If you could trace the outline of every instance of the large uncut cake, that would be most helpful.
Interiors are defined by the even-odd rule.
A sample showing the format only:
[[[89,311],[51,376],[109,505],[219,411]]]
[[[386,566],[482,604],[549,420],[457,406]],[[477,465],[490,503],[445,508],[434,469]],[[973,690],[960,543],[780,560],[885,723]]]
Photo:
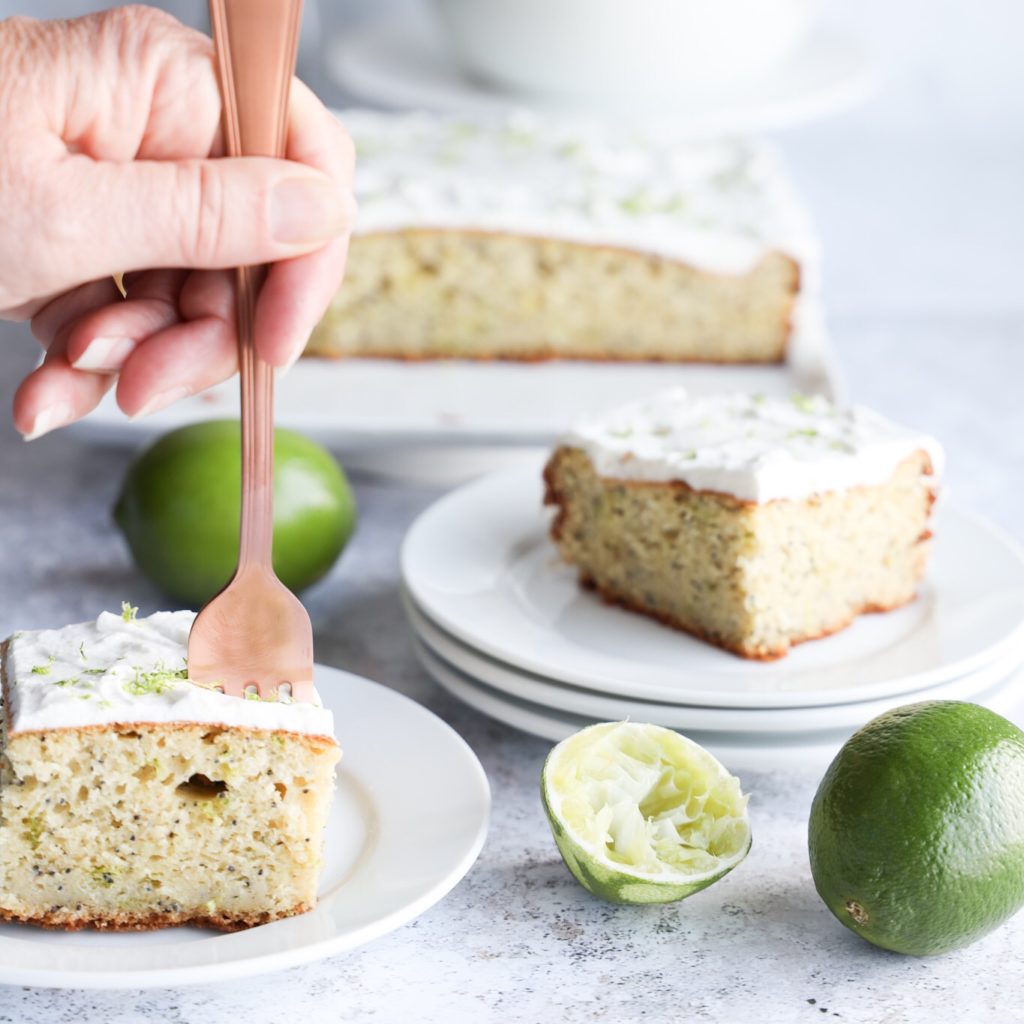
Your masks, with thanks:
[[[310,355],[418,358],[650,360],[778,363],[785,355],[798,303],[818,252],[807,219],[773,149],[753,142],[683,143],[628,125],[610,126],[543,119],[523,113],[496,119],[348,111],[340,115],[357,146],[356,196],[359,204],[345,282],[307,347]]]
[[[550,531],[564,559],[578,569],[581,582],[612,601],[749,658],[771,659],[785,656],[791,645],[833,633],[864,612],[889,610],[910,601],[924,572],[931,545],[931,512],[943,452],[936,441],[861,407],[841,408],[820,397],[795,396],[789,400],[737,394],[693,397],[678,388],[578,424],[555,450],[545,469],[546,501],[557,509]]]
[[[188,681],[185,659],[192,612],[162,612],[140,620],[127,605],[123,614],[102,613],[96,621],[55,629],[16,633],[0,647],[4,712],[0,724],[0,917],[70,930],[86,926],[136,930],[189,922],[230,930],[306,911],[315,905],[324,830],[338,754],[331,713],[318,705],[231,697]]]

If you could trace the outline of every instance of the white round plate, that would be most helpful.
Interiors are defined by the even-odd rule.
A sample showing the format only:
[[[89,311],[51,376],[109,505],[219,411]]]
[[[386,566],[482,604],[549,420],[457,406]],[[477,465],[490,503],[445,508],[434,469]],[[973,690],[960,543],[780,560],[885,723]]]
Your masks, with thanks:
[[[856,727],[797,734],[704,732],[687,728],[684,734],[708,750],[731,770],[768,771],[783,768],[813,768],[822,771]],[[558,742],[600,719],[552,710],[492,689],[468,677],[436,655],[418,638],[414,644],[417,655],[425,670],[448,692],[483,714],[528,733]],[[1017,694],[1021,680],[1015,677],[984,701],[985,705],[1019,723],[1021,719],[1021,708]],[[652,721],[634,717],[634,721]]]
[[[650,116],[662,115],[675,131],[692,138],[769,131],[844,111],[868,98],[877,87],[877,76],[862,46],[855,40],[824,28],[813,30],[797,51],[781,65],[759,77],[734,84],[710,85],[678,93],[669,105],[646,107]],[[515,107],[531,106],[577,115],[615,112],[636,118],[635,101],[617,112],[605,103],[589,106],[560,104],[551,99],[503,92],[465,75],[447,48],[442,33],[430,18],[381,19],[345,32],[327,47],[328,70],[341,87],[367,101],[385,106],[473,114],[498,114]]]
[[[404,595],[404,608],[418,640],[434,654],[465,675],[493,689],[555,711],[562,711],[600,721],[629,719],[650,722],[672,728],[730,732],[791,734],[842,728],[856,728],[876,716],[907,701],[928,699],[978,700],[985,703],[1024,662],[1024,648],[1014,648],[1008,655],[996,659],[971,674],[908,694],[876,700],[805,708],[775,708],[759,709],[696,707],[675,703],[668,704],[620,698],[559,683],[515,669],[471,649],[433,623]]]
[[[488,781],[474,753],[448,725],[413,701],[381,685],[336,669],[316,666],[316,684],[325,705],[333,711],[343,754],[327,831],[319,903],[310,913],[228,935],[192,928],[173,928],[144,933],[53,932],[25,925],[0,925],[0,983],[61,988],[131,988],[216,982],[278,970],[354,948],[405,924],[439,901],[465,875],[478,856],[486,836],[490,803]],[[417,764],[413,785],[405,753],[416,750]]]
[[[550,512],[542,507],[543,489],[539,466],[488,476],[448,494],[422,513],[407,534],[402,551],[402,581],[419,608],[436,624],[476,650],[532,674],[620,697],[715,707],[809,707],[896,696],[967,675],[1024,643],[1024,558],[1016,546],[990,525],[947,504],[937,509],[935,554],[917,600],[887,614],[862,616],[840,633],[796,647],[788,656],[770,664],[745,660],[643,617],[606,604],[577,585],[575,571],[560,562],[548,535]]]

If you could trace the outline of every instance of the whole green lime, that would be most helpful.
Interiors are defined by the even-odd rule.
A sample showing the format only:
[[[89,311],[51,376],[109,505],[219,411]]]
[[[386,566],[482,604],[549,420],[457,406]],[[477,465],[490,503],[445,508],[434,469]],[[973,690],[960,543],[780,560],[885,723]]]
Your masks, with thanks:
[[[858,935],[882,948],[919,956],[947,952],[970,944],[1007,920],[1024,904],[1024,733],[1006,719],[980,705],[953,701],[927,701],[901,707],[875,718],[850,738],[829,767],[813,801],[809,823],[810,864],[817,891],[835,916]]]
[[[237,421],[210,421],[187,426],[165,435],[138,455],[127,471],[113,514],[141,571],[158,587],[181,603],[198,608],[229,580],[237,564],[239,541],[241,472],[240,461],[240,428]],[[345,475],[333,457],[319,445],[289,430],[275,430],[273,563],[277,575],[292,591],[300,591],[322,577],[336,561],[354,530],[357,509]]]

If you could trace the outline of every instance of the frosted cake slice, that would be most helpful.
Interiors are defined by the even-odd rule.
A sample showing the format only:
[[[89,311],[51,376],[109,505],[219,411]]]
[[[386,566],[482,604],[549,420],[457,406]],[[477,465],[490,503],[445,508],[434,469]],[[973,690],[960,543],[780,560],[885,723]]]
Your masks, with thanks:
[[[102,613],[96,621],[57,629],[16,633],[0,647],[3,714],[0,718],[0,918],[60,928],[144,929],[190,923],[231,930],[306,911],[315,905],[325,823],[333,791],[334,767],[340,756],[330,712],[319,705],[229,697],[188,681],[185,660],[192,612],[161,612],[140,620],[127,605],[123,614]]]
[[[820,397],[797,396],[789,400],[735,394],[692,398],[678,388],[577,425],[554,451],[545,469],[546,503],[557,507],[551,533],[564,559],[578,569],[581,583],[615,602],[749,658],[771,659],[785,656],[791,645],[838,631],[863,612],[889,610],[910,601],[925,570],[931,544],[930,515],[943,456],[939,443],[861,407],[841,408]]]
[[[780,362],[785,356],[798,303],[812,286],[818,263],[816,239],[775,150],[762,142],[681,142],[666,131],[521,113],[495,118],[351,110],[339,115],[356,142],[358,211],[344,283],[308,346],[309,355],[528,360],[563,359],[648,361]]]

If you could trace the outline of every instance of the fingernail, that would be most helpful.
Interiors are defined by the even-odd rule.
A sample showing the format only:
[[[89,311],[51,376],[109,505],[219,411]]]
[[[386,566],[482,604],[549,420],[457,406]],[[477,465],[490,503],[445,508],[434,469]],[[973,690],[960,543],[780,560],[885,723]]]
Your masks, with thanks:
[[[70,422],[75,417],[71,406],[66,403],[57,403],[40,411],[37,415],[30,430],[23,435],[25,441],[32,441]]]
[[[279,379],[284,378],[292,369],[303,353],[305,346],[298,346],[286,363],[278,369],[277,374]]]
[[[126,337],[96,337],[88,345],[84,351],[72,364],[75,369],[94,372],[115,372],[120,370],[125,360],[137,345],[133,339]]]
[[[180,385],[166,390],[155,395],[136,412],[128,417],[133,421],[149,415],[191,394],[191,390],[188,386]]]
[[[324,242],[340,234],[350,226],[354,201],[329,180],[311,177],[285,179],[274,186],[270,198],[270,228],[275,241],[286,243]]]

